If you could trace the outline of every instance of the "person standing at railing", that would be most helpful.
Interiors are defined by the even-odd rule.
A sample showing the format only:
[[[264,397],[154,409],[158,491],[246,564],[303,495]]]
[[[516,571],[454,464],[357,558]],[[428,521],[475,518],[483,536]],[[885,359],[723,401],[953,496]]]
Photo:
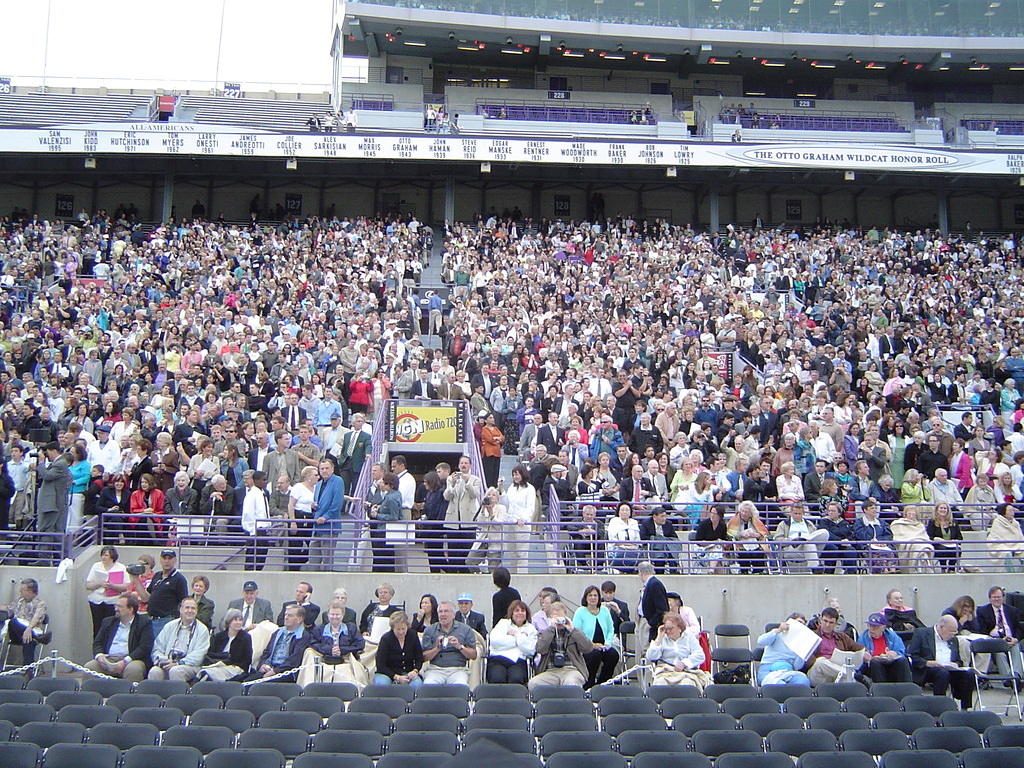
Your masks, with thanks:
[[[447,523],[455,523],[455,527],[447,527],[445,533],[448,540],[448,559],[450,572],[465,572],[469,570],[467,562],[476,534],[476,526],[472,525],[480,508],[483,492],[480,478],[471,473],[471,462],[469,456],[462,456],[459,461],[458,471],[448,477],[443,497],[449,502],[447,513]]]
[[[242,475],[246,491],[242,504],[241,525],[243,530],[251,539],[248,549],[247,565],[250,570],[259,571],[264,569],[268,550],[267,537],[272,524],[269,501],[266,491],[267,475],[263,471],[246,470]]]
[[[311,509],[314,516],[314,523],[310,548],[310,564],[317,570],[334,571],[335,549],[339,539],[342,552],[348,552],[348,556],[344,558],[347,563],[350,558],[354,535],[356,528],[354,519],[346,511],[345,488],[344,481],[334,473],[334,464],[326,459],[319,463],[319,479],[314,490],[314,498]]]
[[[37,508],[37,530],[42,533],[64,533],[67,527],[68,503],[72,479],[67,458],[62,452],[60,444],[54,441],[46,444],[43,448],[46,462],[37,472],[39,485],[36,502]],[[59,552],[54,552],[54,561],[59,560]]]

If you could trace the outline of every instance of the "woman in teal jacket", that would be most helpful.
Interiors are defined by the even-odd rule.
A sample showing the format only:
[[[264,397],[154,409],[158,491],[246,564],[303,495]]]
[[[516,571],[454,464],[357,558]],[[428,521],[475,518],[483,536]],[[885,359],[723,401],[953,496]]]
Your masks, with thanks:
[[[619,653],[614,646],[616,639],[611,613],[602,603],[601,593],[597,586],[591,585],[586,588],[582,596],[581,605],[572,617],[572,623],[574,627],[581,630],[585,636],[593,642],[594,650],[584,655],[589,673],[588,679],[584,686],[585,690],[601,684],[612,678],[619,659]]]

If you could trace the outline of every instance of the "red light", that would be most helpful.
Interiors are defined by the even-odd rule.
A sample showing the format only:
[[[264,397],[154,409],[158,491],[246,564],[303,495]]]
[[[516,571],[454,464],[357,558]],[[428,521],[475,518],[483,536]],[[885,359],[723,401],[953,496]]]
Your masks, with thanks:
[[[523,48],[523,49],[525,53],[530,53],[531,51],[531,49],[532,48],[528,47]]]
[[[477,46],[479,50],[484,50],[486,47],[486,45],[482,43],[479,43]]]
[[[915,64],[914,68],[915,70],[919,70],[924,69],[925,64],[917,63],[919,64]]]

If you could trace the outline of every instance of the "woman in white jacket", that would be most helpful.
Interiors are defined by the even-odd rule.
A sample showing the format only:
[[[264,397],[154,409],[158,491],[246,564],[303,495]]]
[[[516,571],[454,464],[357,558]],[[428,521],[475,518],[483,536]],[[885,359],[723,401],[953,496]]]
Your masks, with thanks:
[[[537,492],[528,481],[528,471],[525,465],[518,464],[511,471],[512,485],[505,491],[504,500],[505,513],[500,521],[508,524],[500,526],[500,532],[496,533],[505,541],[499,547],[503,553],[502,564],[515,572],[525,569],[531,530],[529,523],[536,521],[538,502]]]
[[[536,650],[538,632],[532,623],[528,606],[522,600],[515,600],[510,604],[507,617],[500,620],[492,630],[489,639],[489,652],[486,675],[487,683],[515,683],[525,685],[528,678],[528,665]]]
[[[701,690],[712,681],[709,674],[701,669],[705,656],[697,636],[686,631],[686,622],[678,614],[666,613],[656,639],[647,647],[646,660],[654,664],[653,685],[692,685]]]

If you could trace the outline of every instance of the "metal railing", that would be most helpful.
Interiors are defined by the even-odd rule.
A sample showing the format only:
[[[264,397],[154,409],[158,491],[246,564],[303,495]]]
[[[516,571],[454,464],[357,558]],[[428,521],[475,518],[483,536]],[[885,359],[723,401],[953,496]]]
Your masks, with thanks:
[[[273,518],[272,526],[254,537],[242,531],[237,517],[106,516],[85,526],[75,534],[0,531],[0,565],[51,565],[96,543],[178,549],[182,569],[244,570],[409,571],[481,572],[503,564],[514,571],[595,573],[632,572],[641,559],[650,559],[662,570],[690,574],[713,573],[818,573],[945,572],[1024,572],[1024,541],[986,541],[986,530],[966,529],[964,541],[831,541],[822,537],[774,540],[773,536],[789,505],[782,503],[757,505],[768,536],[756,541],[697,541],[695,520],[702,517],[700,506],[665,503],[633,504],[638,521],[653,509],[666,508],[677,533],[677,538],[623,541],[606,534],[616,502],[595,502],[596,518],[591,524],[582,520],[582,503],[550,500],[543,521],[519,525],[507,522],[450,523],[421,520],[389,525],[348,517],[328,532],[315,530],[310,522]],[[989,519],[992,509],[978,505],[958,505],[954,513],[967,523]],[[883,508],[883,519],[896,519],[900,504]],[[735,503],[722,504],[727,522],[735,512]]]

